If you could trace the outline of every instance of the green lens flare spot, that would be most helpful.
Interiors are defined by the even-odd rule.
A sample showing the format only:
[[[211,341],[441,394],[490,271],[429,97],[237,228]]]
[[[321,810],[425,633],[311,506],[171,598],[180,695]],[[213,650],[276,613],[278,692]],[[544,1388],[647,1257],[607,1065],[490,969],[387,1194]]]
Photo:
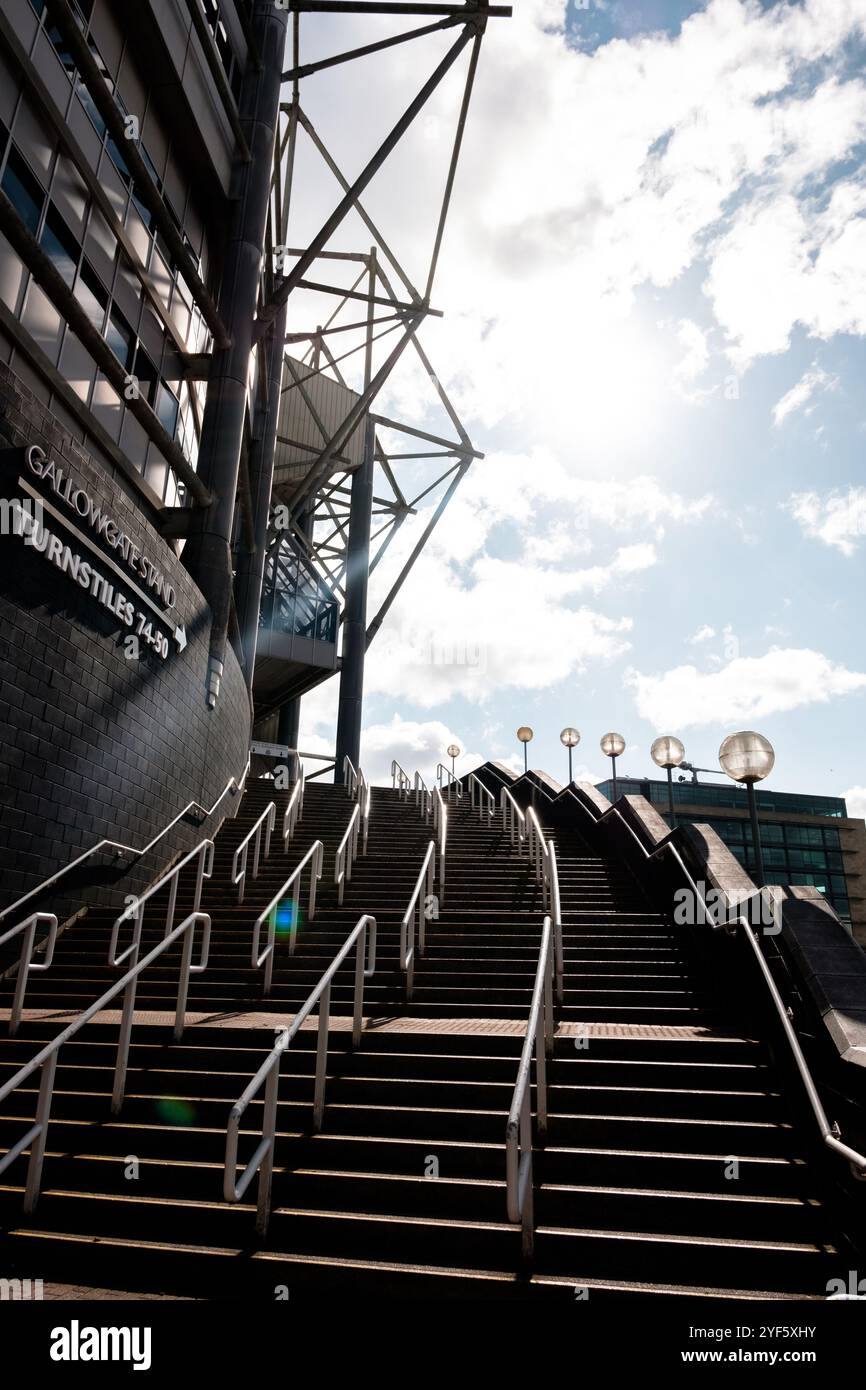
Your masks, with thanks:
[[[195,1124],[196,1114],[195,1108],[190,1102],[180,1098],[163,1098],[156,1101],[155,1108],[158,1118],[165,1123],[180,1126]]]

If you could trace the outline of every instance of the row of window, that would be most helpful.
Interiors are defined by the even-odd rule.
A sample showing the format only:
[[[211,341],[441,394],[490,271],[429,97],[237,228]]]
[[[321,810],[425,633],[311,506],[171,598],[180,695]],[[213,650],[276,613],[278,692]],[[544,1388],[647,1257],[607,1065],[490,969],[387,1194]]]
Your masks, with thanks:
[[[16,147],[11,143],[0,185],[33,235],[38,238],[43,250],[85,311],[91,323],[104,338],[126,372],[137,379],[139,392],[152,408],[168,433],[174,438],[177,431],[180,406],[178,397],[160,376],[156,366],[119,307],[112,302],[108,291],[83,252],[80,244]],[[10,137],[0,121],[0,163]]]
[[[840,849],[840,836],[836,827],[808,826],[767,821],[762,819],[760,823],[761,844],[784,844],[795,847]],[[708,821],[726,842],[744,841],[750,845],[752,838],[751,823],[746,820],[717,820],[713,818]]]
[[[146,229],[153,236],[153,244],[159,252],[171,278],[188,304],[192,305],[192,297],[178,271],[178,267],[137,186],[120,149],[109,134],[92,94],[77,69],[73,57],[66,49],[59,30],[46,27],[46,32],[97,134],[101,139],[115,169],[126,187]],[[136,142],[137,149],[161,198],[163,204],[184,243],[197,270],[201,273],[201,262],[164,187],[163,181],[143,141],[139,138]],[[121,115],[126,121],[130,113],[93,38],[88,36],[88,46],[93,57]],[[92,9],[92,0],[86,13],[81,16],[83,29]],[[40,14],[45,6],[38,0],[35,7]],[[144,113],[135,113],[139,122]],[[158,282],[163,277],[155,276]]]
[[[784,886],[797,885],[811,885],[817,888],[829,901],[839,917],[846,920],[850,919],[850,906],[847,881],[844,874],[829,872],[825,866],[815,864],[812,871],[803,871],[802,867],[795,867],[789,856],[786,863],[784,852],[770,847],[762,847],[762,854],[768,881]],[[732,844],[729,849],[749,873],[754,872],[755,866],[751,848]]]
[[[201,0],[207,24],[213,35],[218,54],[236,103],[239,103],[243,72],[242,65],[235,52],[222,18],[220,0]]]
[[[835,818],[843,817],[846,813],[844,799],[835,797],[825,797],[766,791],[757,791],[758,812],[785,812],[789,814],[817,815]],[[674,804],[738,808],[746,806],[746,793],[744,788],[709,785],[686,782],[673,784]],[[646,783],[635,783],[640,787],[649,787],[644,793],[655,804],[668,805],[668,784],[653,780]]]

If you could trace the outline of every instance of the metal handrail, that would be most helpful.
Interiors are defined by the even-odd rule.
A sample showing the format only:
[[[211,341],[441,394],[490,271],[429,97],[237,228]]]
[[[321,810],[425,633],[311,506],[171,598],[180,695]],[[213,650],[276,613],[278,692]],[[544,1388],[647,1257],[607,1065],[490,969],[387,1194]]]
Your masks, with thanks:
[[[371,807],[371,796],[372,788],[370,783],[364,777],[362,796],[359,796],[359,800],[362,806],[362,854],[366,856],[368,845],[369,828]]]
[[[0,922],[21,907],[34,896],[50,888],[66,874],[103,849],[113,849],[117,855],[130,854],[138,858],[146,854],[188,814],[195,808],[202,813],[205,819],[209,819],[228,793],[236,794],[243,790],[250,767],[250,757],[239,782],[232,776],[211,808],[207,810],[196,801],[192,801],[144,847],[139,849],[114,841],[103,839],[84,853],[0,912]]]
[[[600,817],[596,818],[579,798],[575,799],[595,825],[615,816],[626,829],[647,861],[652,860],[664,852],[670,852],[674,857],[702,908],[706,920],[714,923],[714,931],[723,926],[728,930],[741,928],[748,939],[750,947],[757,961],[800,1077],[822,1141],[827,1147],[847,1158],[858,1176],[866,1174],[866,1156],[841,1142],[839,1125],[829,1123],[808,1065],[782,999],[760,947],[757,934],[741,912],[734,919],[719,925],[677,849],[668,839],[652,851],[648,851],[634,830],[614,805]]]
[[[354,1047],[360,1043],[362,1029],[364,980],[373,976],[376,962],[376,918],[366,913],[359,920],[332,962],[231,1110],[227,1125],[223,1191],[225,1200],[232,1203],[240,1201],[256,1173],[260,1171],[257,1207],[257,1229],[262,1236],[266,1235],[270,1214],[280,1068],[281,1059],[316,1004],[320,999],[313,1112],[313,1131],[320,1130],[324,1113],[331,986],[335,975],[352,947],[357,942],[354,988],[352,1042]],[[241,1118],[264,1083],[265,1092],[261,1139],[238,1181],[237,1175],[239,1130]]]
[[[355,804],[348,825],[336,853],[334,869],[334,881],[338,891],[338,906],[343,905],[345,883],[351,879],[352,865],[357,854],[361,817],[361,805]]]
[[[417,915],[417,931],[418,955],[424,956],[425,946],[426,901],[432,894],[435,881],[436,863],[435,855],[436,843],[430,840],[409,903],[401,921],[399,955],[400,967],[405,979],[406,999],[411,1000],[413,991],[416,932],[416,911]],[[421,895],[422,886],[424,891],[423,899]]]
[[[304,803],[306,779],[302,764],[299,773],[283,816],[282,833],[284,852],[286,852],[295,832],[298,822],[302,819]]]
[[[526,837],[525,817],[508,788],[503,786],[500,792],[500,806],[503,818],[503,830],[509,833],[512,845],[517,843],[519,851],[521,851]]]
[[[447,780],[447,794],[450,800],[452,788],[456,790],[456,800],[462,799],[463,793],[460,781],[452,771],[443,764],[439,763],[436,770],[436,775],[437,785],[441,788],[443,775]]]
[[[350,798],[355,799],[357,795],[362,779],[362,775],[359,768],[357,770],[348,755],[344,755],[343,766],[344,781],[347,789],[347,793]]]
[[[252,878],[257,879],[260,864],[262,828],[265,827],[264,859],[269,857],[271,838],[275,826],[276,814],[276,804],[271,801],[237,847],[233,857],[231,875],[231,883],[238,886],[238,904],[243,902],[250,842],[254,840]]]
[[[413,787],[416,810],[420,808],[423,812],[425,822],[429,820],[432,810],[433,795],[428,789],[420,773],[416,770],[413,781]]]
[[[37,912],[0,936],[0,946],[22,933],[22,945],[17,972],[16,985],[9,1023],[9,1036],[15,1036],[20,1022],[28,977],[31,972],[45,972],[52,963],[58,928],[58,920],[55,914]],[[48,923],[49,932],[45,942],[45,958],[40,965],[33,964],[32,958],[37,928],[42,923]]]
[[[484,801],[486,801],[486,813],[489,823],[493,820],[496,810],[496,799],[494,795],[480,780],[474,773],[469,773],[469,782],[472,808],[477,808],[483,821],[485,813]]]
[[[141,961],[136,961],[126,973],[0,1088],[0,1104],[36,1071],[42,1070],[35,1119],[28,1131],[0,1160],[0,1176],[24,1150],[30,1149],[23,1212],[32,1213],[38,1201],[59,1050],[118,994],[125,991],[110,1112],[116,1116],[120,1111],[124,1097],[131,1033],[134,1016],[137,981],[140,974],[178,940],[185,938],[179,976],[174,1029],[175,1041],[183,1036],[190,974],[204,971],[208,962],[211,923],[209,914],[195,911],[171,931]],[[203,923],[201,958],[197,965],[191,964],[195,925]]]
[[[556,991],[557,1004],[562,1004],[564,996],[564,970],[561,904],[557,861],[555,847],[551,838],[546,841],[535,808],[530,805],[525,816],[527,845],[538,883],[542,886],[544,911],[551,916],[553,928]]]
[[[212,876],[214,849],[214,842],[207,838],[181,859],[154,884],[126,905],[113,924],[109,947],[108,964],[114,967],[120,966],[130,956],[136,957],[141,938],[145,904],[156,894],[170,884],[169,900],[166,914],[165,931],[166,937],[173,928],[180,874],[189,862],[198,861],[192,913],[199,912],[204,879]],[[131,944],[118,955],[117,950],[120,929],[128,920],[133,922],[133,934]]]
[[[545,917],[530,1010],[513,1096],[506,1127],[506,1179],[508,1220],[521,1225],[523,1258],[531,1258],[534,1246],[533,1147],[530,1083],[533,1050],[535,1054],[536,1088],[536,1121],[539,1139],[543,1139],[547,1131],[547,1086],[546,1061],[553,1048],[554,1026],[553,1013],[552,926],[550,918]]]
[[[445,893],[446,860],[448,825],[448,811],[440,788],[436,787],[433,799],[433,826],[436,833],[439,853],[439,901],[444,903]]]
[[[263,991],[267,996],[271,988],[275,953],[276,913],[289,888],[293,889],[289,944],[289,954],[294,955],[297,933],[302,872],[310,864],[310,878],[308,908],[308,920],[314,920],[316,907],[316,884],[321,879],[323,859],[323,844],[321,840],[316,840],[254,924],[251,957],[252,967],[259,969],[266,964]],[[267,943],[261,954],[259,948],[262,924],[268,920]]]
[[[406,800],[412,787],[412,783],[410,777],[395,759],[391,765],[392,789],[397,790],[401,799]]]

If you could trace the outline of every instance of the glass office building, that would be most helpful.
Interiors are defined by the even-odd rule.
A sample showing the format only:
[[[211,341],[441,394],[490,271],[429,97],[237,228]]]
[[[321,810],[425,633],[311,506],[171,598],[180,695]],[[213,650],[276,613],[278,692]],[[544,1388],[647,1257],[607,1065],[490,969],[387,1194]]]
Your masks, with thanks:
[[[863,916],[861,873],[866,834],[862,821],[849,818],[844,798],[757,789],[756,794],[761,831],[766,880],[783,885],[814,885],[825,895],[841,919],[848,923],[859,923]],[[709,823],[748,872],[754,869],[752,838],[745,789],[732,783],[721,785],[674,782],[674,807],[686,820]],[[642,794],[669,820],[667,780],[617,777],[619,795]],[[613,784],[608,780],[599,784],[599,790],[610,799]]]

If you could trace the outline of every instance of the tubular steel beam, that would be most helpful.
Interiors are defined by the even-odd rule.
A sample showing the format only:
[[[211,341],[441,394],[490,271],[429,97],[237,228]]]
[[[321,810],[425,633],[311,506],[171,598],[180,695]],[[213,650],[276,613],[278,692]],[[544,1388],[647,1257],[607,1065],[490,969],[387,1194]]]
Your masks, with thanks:
[[[366,632],[366,647],[371,644],[410,572],[470,465],[467,461],[459,466],[451,482],[419,539]]]
[[[428,25],[336,55],[332,57],[290,69],[283,73],[283,81],[294,81],[343,63],[374,54],[408,41],[419,38],[455,25],[463,21],[465,14],[446,17]]]
[[[314,493],[336,455],[341,451],[364,416],[416,330],[421,314],[412,317],[403,336],[369,384],[359,396],[356,402],[306,478],[298,485],[289,503],[291,510],[296,511]]]
[[[44,0],[52,21],[59,31],[109,132],[128,166],[141,196],[170,249],[179,269],[219,347],[228,346],[228,333],[215,303],[192,261],[189,251],[168,212],[148,170],[133,140],[128,139],[124,118],[113,97],[73,16],[68,0]]]
[[[476,16],[491,17],[512,17],[512,6],[478,4],[474,5],[403,3],[369,3],[365,0],[288,0],[288,8],[294,13],[335,13],[397,15],[450,15],[471,19]]]
[[[283,356],[282,338],[284,334],[286,309],[282,308],[267,338],[267,400],[256,412],[257,433],[250,450],[250,479],[254,535],[252,547],[240,557],[237,570],[238,612],[248,689],[252,691],[254,674],[265,561],[267,552],[267,534],[272,490]]]
[[[240,463],[247,407],[247,391],[255,312],[260,284],[262,254],[269,215],[274,153],[278,138],[280,85],[288,15],[269,0],[256,0],[252,20],[264,61],[261,70],[248,65],[241,90],[241,110],[252,158],[235,166],[236,197],[226,240],[220,308],[231,328],[231,347],[214,353],[209,378],[199,454],[199,471],[215,497],[211,505],[197,515],[184,558],[212,610],[207,700],[212,708],[218,697],[233,594],[231,549]]]

